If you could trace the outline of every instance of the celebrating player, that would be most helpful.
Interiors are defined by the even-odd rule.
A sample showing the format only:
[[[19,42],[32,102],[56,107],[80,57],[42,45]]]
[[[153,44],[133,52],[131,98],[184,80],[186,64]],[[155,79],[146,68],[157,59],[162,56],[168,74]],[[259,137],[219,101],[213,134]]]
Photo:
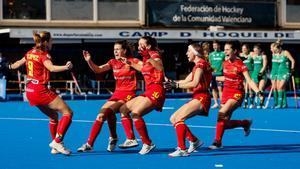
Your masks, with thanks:
[[[51,58],[48,52],[52,47],[52,42],[51,33],[44,31],[39,33],[35,32],[33,33],[33,37],[35,45],[31,50],[27,52],[23,58],[17,61],[9,66],[10,69],[16,69],[25,64],[26,64],[27,76],[27,80],[26,95],[31,106],[37,106],[44,114],[48,116],[50,120],[49,127],[50,131],[53,141],[48,145],[52,148],[51,153],[54,154],[61,153],[66,155],[70,155],[71,151],[65,148],[63,144],[63,139],[71,123],[73,114],[72,110],[68,106],[60,97],[50,90],[49,90],[47,86],[50,76],[50,72],[60,72],[70,70],[73,66],[69,60],[65,65],[61,66],[53,65]],[[62,113],[61,119],[58,123],[58,112]]]
[[[143,117],[154,109],[161,111],[165,100],[165,91],[163,85],[164,75],[164,71],[162,62],[160,54],[157,45],[156,39],[148,36],[144,36],[139,39],[138,45],[139,53],[143,57],[143,61],[137,62],[124,61],[130,63],[131,66],[142,73],[145,81],[145,92],[142,94],[125,103],[120,109],[120,113],[122,114],[122,123],[126,133],[126,136],[130,135],[131,130],[127,130],[131,128],[131,124],[129,120],[125,120],[130,117],[130,112],[131,112],[135,127],[140,136],[143,143],[142,149],[138,152],[142,155],[149,153],[155,146],[152,141],[149,137],[145,123]],[[128,137],[123,144],[119,145],[120,148],[127,148],[131,147],[132,140]]]
[[[259,93],[260,98],[262,99],[262,93],[257,86],[251,79],[247,68],[242,61],[242,60],[237,57],[238,52],[239,44],[232,42],[227,42],[225,45],[224,50],[226,57],[226,59],[223,64],[223,76],[216,79],[224,81],[224,85],[222,97],[221,107],[218,113],[216,128],[216,134],[215,139],[213,143],[208,149],[217,149],[222,148],[222,139],[225,129],[230,129],[238,127],[244,127],[245,136],[248,136],[250,133],[250,127],[252,123],[252,120],[231,120],[232,114],[236,108],[240,106],[243,100],[244,94],[244,89],[243,82],[245,78],[250,87],[257,93]]]
[[[187,55],[189,62],[196,63],[192,71],[184,80],[180,80],[176,82],[173,81],[165,82],[165,86],[167,89],[171,87],[174,88],[193,89],[193,95],[192,100],[185,104],[181,107],[171,116],[170,120],[175,128],[177,136],[178,145],[177,150],[169,154],[169,156],[174,157],[187,156],[194,151],[204,143],[193,135],[189,128],[185,123],[185,119],[186,120],[197,115],[208,116],[209,109],[211,101],[209,90],[209,86],[212,78],[212,70],[208,61],[208,58],[203,55],[202,47],[199,44],[195,43],[188,46]],[[190,144],[187,150],[185,143],[185,138],[187,138]]]
[[[121,41],[116,41],[114,45],[114,52],[115,58],[110,60],[104,65],[98,66],[91,60],[91,56],[88,51],[83,51],[83,55],[89,66],[95,73],[100,73],[108,71],[113,70],[114,77],[116,81],[116,87],[114,93],[102,107],[100,110],[92,127],[87,143],[84,144],[76,151],[81,152],[92,151],[93,149],[94,143],[101,130],[103,123],[107,120],[110,132],[109,143],[108,141],[107,151],[113,151],[115,148],[118,140],[116,130],[116,113],[119,112],[119,108],[125,103],[135,97],[136,85],[136,71],[127,64],[119,60],[125,59],[129,62],[135,62],[131,51],[130,46],[126,40]],[[131,139],[133,143],[131,146],[138,146],[138,143],[135,138],[134,133],[131,128],[127,137]],[[126,120],[130,123],[133,122],[129,116]]]

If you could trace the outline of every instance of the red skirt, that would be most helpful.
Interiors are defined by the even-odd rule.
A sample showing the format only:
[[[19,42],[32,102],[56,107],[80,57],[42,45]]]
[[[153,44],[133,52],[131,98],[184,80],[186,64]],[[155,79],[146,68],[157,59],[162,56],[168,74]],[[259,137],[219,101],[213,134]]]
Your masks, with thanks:
[[[206,92],[208,93],[199,93],[193,94],[193,97],[191,98],[199,100],[203,109],[204,113],[203,115],[206,116],[208,116],[211,103],[211,98],[210,93]]]
[[[224,88],[222,94],[221,104],[225,104],[229,99],[233,99],[237,101],[239,104],[240,105],[242,104],[244,96],[244,90],[240,91],[242,90],[233,89],[229,88]]]
[[[162,111],[163,106],[165,101],[165,90],[162,85],[158,84],[152,84],[148,86],[147,85],[145,92],[139,95],[142,96],[149,98],[152,103],[156,106],[156,110],[158,111]]]
[[[30,105],[32,106],[43,105],[47,105],[53,101],[58,95],[52,91],[48,89],[49,88],[45,85],[38,84],[34,84],[30,82],[27,84],[26,91],[26,96],[28,100]]]
[[[135,91],[114,91],[113,95],[107,100],[110,101],[117,101],[124,100],[122,101],[126,102],[130,100],[136,96]]]

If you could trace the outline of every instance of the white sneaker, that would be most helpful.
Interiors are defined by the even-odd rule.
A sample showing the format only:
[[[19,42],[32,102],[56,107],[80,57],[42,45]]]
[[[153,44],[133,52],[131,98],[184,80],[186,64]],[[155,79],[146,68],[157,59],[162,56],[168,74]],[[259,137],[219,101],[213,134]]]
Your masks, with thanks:
[[[143,155],[147,154],[156,147],[153,143],[151,145],[145,144],[143,144],[142,148],[139,152],[139,154]]]
[[[108,146],[107,147],[107,151],[111,152],[115,149],[118,139],[116,138],[109,137]]]
[[[251,131],[251,126],[253,122],[253,120],[252,119],[248,119],[250,120],[246,120],[250,123],[248,125],[244,127],[244,134],[245,136],[249,136]]]
[[[212,106],[210,107],[213,109],[215,109],[219,107],[220,106],[216,103]]]
[[[53,154],[59,154],[60,152],[53,148],[52,148],[50,153]]]
[[[53,149],[54,149],[59,152],[65,155],[70,155],[71,153],[71,151],[65,148],[63,144],[63,142],[58,143],[54,140],[48,145]]]
[[[178,147],[177,146],[177,150],[173,152],[168,154],[170,157],[186,157],[190,155],[188,152],[188,150],[182,150]]]
[[[88,144],[89,143],[86,143],[84,144],[76,150],[78,151],[76,152],[88,152],[93,151],[93,147]]]
[[[190,144],[187,152],[190,153],[194,152],[197,148],[201,147],[204,143],[204,142],[198,139],[194,142],[189,141]]]
[[[126,139],[124,143],[119,145],[120,150],[121,149],[125,149],[135,147],[139,145],[136,139]]]
[[[253,104],[250,104],[249,109],[251,109],[255,106]]]

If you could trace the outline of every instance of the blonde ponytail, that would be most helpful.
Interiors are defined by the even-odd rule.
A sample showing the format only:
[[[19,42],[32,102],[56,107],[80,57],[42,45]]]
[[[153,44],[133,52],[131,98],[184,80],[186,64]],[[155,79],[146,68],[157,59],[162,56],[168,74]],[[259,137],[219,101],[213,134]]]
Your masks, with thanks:
[[[50,32],[44,31],[38,33],[37,31],[33,31],[33,39],[35,43],[35,48],[43,51],[46,51],[48,47],[49,40],[51,39],[51,35]]]

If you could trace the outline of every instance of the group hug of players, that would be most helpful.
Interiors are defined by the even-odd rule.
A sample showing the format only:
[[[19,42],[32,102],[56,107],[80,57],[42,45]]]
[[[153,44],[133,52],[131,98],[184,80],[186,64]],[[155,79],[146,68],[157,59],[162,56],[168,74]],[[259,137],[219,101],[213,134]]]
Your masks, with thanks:
[[[139,154],[144,155],[152,151],[156,146],[149,137],[143,116],[155,110],[161,111],[164,104],[166,90],[179,88],[192,90],[192,99],[183,105],[171,115],[170,120],[176,130],[178,146],[176,150],[168,155],[172,157],[188,156],[204,143],[196,137],[185,123],[186,120],[197,115],[208,116],[211,103],[210,84],[213,83],[214,95],[220,91],[220,107],[216,98],[213,108],[219,108],[216,126],[215,139],[209,149],[217,149],[222,148],[222,138],[225,130],[240,127],[244,128],[245,137],[249,135],[252,120],[248,119],[242,120],[232,120],[231,116],[235,109],[242,105],[244,97],[248,98],[252,93],[256,95],[258,99],[263,100],[263,83],[266,79],[266,56],[262,54],[260,47],[255,45],[253,52],[249,52],[248,45],[243,45],[243,53],[239,53],[240,44],[233,42],[226,42],[224,46],[224,52],[220,52],[220,46],[218,42],[213,42],[214,52],[210,53],[208,43],[191,43],[187,48],[186,54],[188,61],[194,63],[193,69],[185,79],[179,80],[172,80],[165,77],[161,53],[157,46],[157,42],[153,37],[145,36],[138,39],[138,49],[142,59],[133,58],[131,50],[132,48],[126,40],[116,41],[113,49],[114,57],[104,64],[99,66],[93,63],[91,54],[87,51],[83,51],[83,57],[91,69],[96,73],[102,73],[112,70],[116,84],[114,93],[100,109],[90,131],[87,141],[76,151],[81,152],[92,151],[96,139],[105,121],[107,121],[110,133],[107,149],[111,153],[117,146],[118,138],[116,130],[116,113],[120,113],[122,125],[125,131],[126,139],[123,143],[118,145],[119,148],[124,149],[135,147],[139,145],[133,130],[134,126],[143,144]],[[70,155],[71,151],[64,146],[63,139],[72,121],[73,112],[67,104],[55,93],[47,87],[50,72],[60,72],[72,69],[73,64],[69,61],[63,66],[54,65],[48,52],[52,46],[52,38],[49,32],[33,32],[35,45],[22,59],[7,65],[7,69],[18,69],[21,65],[26,65],[27,75],[26,95],[31,106],[36,106],[42,112],[49,117],[49,128],[53,141],[49,144],[52,154],[60,154]],[[294,61],[289,53],[281,49],[281,43],[274,43],[271,48],[273,51],[274,63],[278,64],[277,71],[271,74],[278,93],[276,107],[284,107],[284,85],[280,82],[288,80],[290,69],[294,69]],[[136,97],[136,73],[141,72],[145,82],[145,92]],[[186,138],[189,142],[189,147],[185,143]],[[288,59],[292,63],[290,68],[288,64]],[[62,114],[60,120],[58,113]],[[252,103],[250,96],[250,106]]]

